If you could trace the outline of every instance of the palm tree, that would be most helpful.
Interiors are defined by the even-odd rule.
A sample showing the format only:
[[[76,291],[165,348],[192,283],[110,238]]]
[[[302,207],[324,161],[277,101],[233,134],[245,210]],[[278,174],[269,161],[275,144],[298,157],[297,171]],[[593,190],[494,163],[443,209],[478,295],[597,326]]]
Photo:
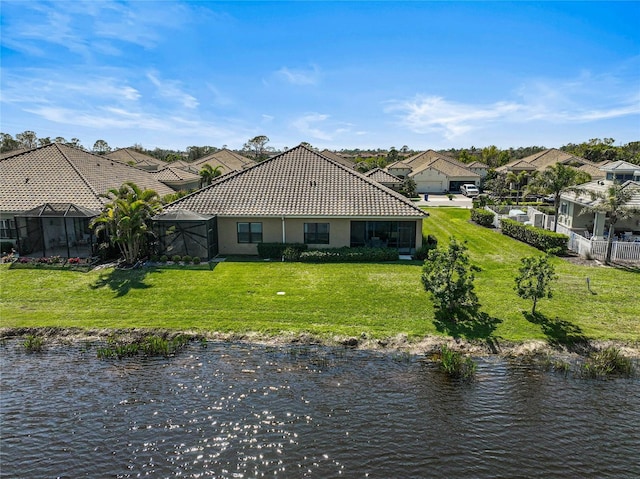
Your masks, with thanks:
[[[560,204],[560,196],[562,192],[570,191],[577,193],[583,190],[575,186],[591,181],[590,175],[584,172],[563,164],[559,163],[548,167],[533,179],[524,191],[548,195],[553,195],[554,205],[554,213],[556,220],[554,223],[554,232],[557,231],[557,221]]]
[[[513,172],[515,171],[510,171],[507,175],[507,181],[516,185],[516,191],[517,189],[516,198],[516,203],[518,206],[519,202],[520,190],[526,183],[529,176],[529,172],[525,171],[519,173]]]
[[[221,170],[221,166],[212,167],[210,164],[205,163],[199,173],[201,177],[201,187],[210,185],[214,179],[222,174]]]
[[[101,214],[91,221],[90,226],[97,234],[104,232],[112,245],[117,245],[126,263],[133,264],[140,258],[146,237],[153,234],[150,225],[150,218],[161,210],[162,206],[158,194],[152,190],[141,190],[135,183],[128,182],[116,189],[111,189],[105,194],[101,196],[110,200],[105,206]]]
[[[640,214],[640,209],[626,206],[638,192],[639,188],[625,184],[614,183],[603,192],[590,194],[594,200],[600,200],[597,204],[583,208],[580,214],[591,213],[603,213],[609,218],[609,227],[605,259],[605,263],[609,264],[611,260],[612,244],[615,231],[615,225],[620,221]]]

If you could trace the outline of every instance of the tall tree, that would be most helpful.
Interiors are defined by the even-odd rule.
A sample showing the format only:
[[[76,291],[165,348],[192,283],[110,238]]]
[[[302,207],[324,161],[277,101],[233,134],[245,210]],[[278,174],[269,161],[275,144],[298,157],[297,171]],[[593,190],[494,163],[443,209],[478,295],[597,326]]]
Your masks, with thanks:
[[[465,244],[451,238],[447,249],[436,249],[429,252],[424,264],[421,279],[425,290],[431,293],[436,307],[452,321],[462,318],[469,318],[476,314],[479,304],[477,296],[474,290],[474,273],[475,267],[470,264]]]
[[[93,148],[93,152],[100,155],[103,155],[111,151],[111,148],[105,140],[99,139],[94,143]]]
[[[37,134],[33,131],[27,130],[23,132],[16,134],[15,138],[20,144],[22,148],[28,149],[32,149],[38,147],[37,140]]]
[[[213,167],[209,164],[205,163],[199,173],[201,177],[201,187],[210,185],[212,183],[213,179],[221,175],[221,167],[220,165]]]
[[[243,148],[247,151],[252,152],[254,156],[254,160],[258,162],[264,160],[266,157],[266,144],[270,141],[268,137],[264,135],[259,135],[249,140],[244,144]]]
[[[50,137],[45,137],[41,138],[38,138],[37,143],[38,141],[38,146],[44,146],[49,145],[53,142],[52,141]]]
[[[557,231],[557,221],[560,204],[560,196],[563,191],[568,191],[579,192],[582,190],[576,186],[585,183],[591,180],[590,175],[572,167],[559,163],[549,166],[534,178],[524,192],[540,193],[538,194],[552,195],[554,200],[554,213],[556,220],[554,223],[554,232]]]
[[[4,133],[0,133],[0,152],[4,153],[5,152],[13,151],[19,149],[21,146],[20,142],[14,139],[11,134]]]
[[[519,268],[519,272],[515,279],[515,289],[517,293],[522,299],[533,299],[532,315],[535,315],[536,306],[539,299],[552,297],[551,283],[556,277],[554,267],[550,262],[549,255],[544,256],[539,256],[525,257],[521,259],[521,264]]]
[[[624,184],[614,183],[606,188],[605,192],[591,194],[592,199],[598,202],[592,206],[584,207],[580,214],[591,213],[604,213],[608,219],[609,225],[605,262],[607,264],[611,263],[612,244],[615,233],[615,226],[619,221],[639,215],[640,215],[640,209],[628,206],[630,202],[635,195],[640,193],[640,188],[628,182]]]
[[[152,190],[142,190],[132,182],[127,182],[117,189],[110,189],[106,194],[102,196],[110,200],[105,206],[100,215],[93,219],[90,224],[97,236],[101,231],[105,233],[110,243],[118,246],[126,264],[133,264],[140,258],[145,246],[145,241],[152,233],[150,221],[153,216],[161,210],[162,204],[158,194]]]

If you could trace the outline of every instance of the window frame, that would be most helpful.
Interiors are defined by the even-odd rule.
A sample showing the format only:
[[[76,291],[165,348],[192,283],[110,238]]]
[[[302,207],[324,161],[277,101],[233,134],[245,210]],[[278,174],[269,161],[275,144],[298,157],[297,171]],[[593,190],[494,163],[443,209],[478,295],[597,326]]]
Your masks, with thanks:
[[[262,222],[237,222],[236,224],[237,240],[238,244],[255,244],[263,242],[263,231]],[[247,231],[240,231],[241,225],[247,225]]]
[[[330,222],[322,222],[306,223],[305,221],[303,228],[304,244],[330,244]],[[326,226],[326,232],[319,232],[317,228],[321,225]]]

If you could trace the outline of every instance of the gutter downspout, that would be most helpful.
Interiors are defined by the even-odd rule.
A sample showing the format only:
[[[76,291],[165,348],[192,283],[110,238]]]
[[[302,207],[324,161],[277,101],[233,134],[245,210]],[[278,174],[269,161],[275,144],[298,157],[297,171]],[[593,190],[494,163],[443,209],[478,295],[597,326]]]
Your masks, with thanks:
[[[282,225],[282,243],[285,244],[286,242],[286,236],[285,217],[283,216],[281,217]],[[284,263],[284,256],[282,256],[282,260]]]

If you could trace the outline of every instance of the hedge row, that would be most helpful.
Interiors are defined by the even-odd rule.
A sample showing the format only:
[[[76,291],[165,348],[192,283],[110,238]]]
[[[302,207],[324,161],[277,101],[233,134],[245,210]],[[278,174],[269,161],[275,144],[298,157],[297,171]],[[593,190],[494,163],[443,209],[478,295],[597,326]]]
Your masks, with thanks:
[[[303,251],[300,255],[298,260],[302,262],[325,263],[362,262],[398,261],[399,257],[398,250],[389,248],[346,247],[340,248]]]
[[[281,259],[283,256],[285,250],[290,248],[300,253],[308,249],[308,245],[304,244],[296,243],[258,243],[257,248],[259,257],[265,259]]]
[[[514,220],[503,218],[501,222],[502,233],[506,235],[531,245],[540,250],[557,255],[563,255],[567,253],[568,239],[566,235],[542,229],[529,225],[525,225]]]
[[[492,212],[484,209],[476,208],[471,209],[471,219],[477,224],[481,226],[488,227],[492,226],[494,220],[495,214]]]

